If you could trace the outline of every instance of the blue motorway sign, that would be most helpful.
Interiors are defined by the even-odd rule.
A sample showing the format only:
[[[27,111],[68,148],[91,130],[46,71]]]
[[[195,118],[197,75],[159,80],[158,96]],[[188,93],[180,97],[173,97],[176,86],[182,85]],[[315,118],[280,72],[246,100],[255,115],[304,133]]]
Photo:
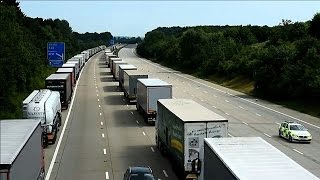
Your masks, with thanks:
[[[61,67],[63,65],[65,57],[65,43],[61,42],[48,42],[47,45],[47,58],[49,62],[49,65],[55,67]]]

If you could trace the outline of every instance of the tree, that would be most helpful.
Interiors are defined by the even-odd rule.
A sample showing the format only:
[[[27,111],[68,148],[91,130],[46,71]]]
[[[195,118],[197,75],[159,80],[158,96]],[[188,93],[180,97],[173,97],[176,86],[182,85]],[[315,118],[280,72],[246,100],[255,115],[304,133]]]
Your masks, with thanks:
[[[319,39],[320,39],[320,13],[317,13],[317,15],[316,13],[310,23],[309,29],[308,29],[310,34],[315,37]]]

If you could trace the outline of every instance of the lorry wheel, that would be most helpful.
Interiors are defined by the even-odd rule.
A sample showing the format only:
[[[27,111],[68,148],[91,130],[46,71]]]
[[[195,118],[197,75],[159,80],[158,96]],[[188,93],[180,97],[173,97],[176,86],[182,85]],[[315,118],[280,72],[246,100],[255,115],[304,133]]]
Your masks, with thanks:
[[[55,128],[54,132],[54,136],[52,140],[52,144],[55,144],[57,137],[57,131],[58,133],[57,128]]]
[[[60,127],[62,124],[62,118],[60,112],[58,116],[59,116],[58,124],[59,122],[58,126]]]
[[[48,138],[47,137],[43,137],[43,145],[42,143],[44,149],[45,148],[48,146]]]

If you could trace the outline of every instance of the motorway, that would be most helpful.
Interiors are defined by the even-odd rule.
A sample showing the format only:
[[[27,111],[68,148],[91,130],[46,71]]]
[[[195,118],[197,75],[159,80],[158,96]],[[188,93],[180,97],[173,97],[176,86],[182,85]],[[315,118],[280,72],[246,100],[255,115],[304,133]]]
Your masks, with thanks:
[[[98,53],[88,62],[82,72],[80,80],[78,81],[76,93],[68,111],[63,112],[64,122],[58,135],[64,135],[56,143],[45,150],[46,155],[45,159],[46,165],[47,180],[52,179],[112,179],[117,180],[122,178],[126,168],[130,165],[150,165],[159,179],[177,179],[172,171],[170,163],[159,152],[155,146],[155,130],[153,126],[147,126],[136,110],[135,105],[129,105],[124,98],[122,93],[118,87],[118,82],[114,81],[109,69],[105,67],[103,53]],[[192,99],[213,111],[229,119],[229,136],[260,136],[318,177],[320,177],[320,119],[279,106],[263,100],[253,98],[244,94],[182,73],[141,58],[135,55],[134,45],[130,45],[120,50],[119,57],[130,64],[134,65],[140,70],[148,74],[150,78],[159,78],[173,85],[173,98],[183,98]],[[308,128],[313,137],[311,144],[291,143],[278,137],[278,124],[286,120],[300,122]]]

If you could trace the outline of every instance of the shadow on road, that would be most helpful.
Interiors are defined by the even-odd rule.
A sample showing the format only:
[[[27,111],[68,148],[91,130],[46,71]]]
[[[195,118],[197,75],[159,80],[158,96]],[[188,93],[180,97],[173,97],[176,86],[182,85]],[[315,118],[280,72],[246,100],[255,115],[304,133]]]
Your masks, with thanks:
[[[104,86],[103,89],[104,92],[121,92],[119,87],[117,86]]]
[[[104,104],[107,105],[126,105],[126,103],[124,100],[123,102],[124,96],[119,94],[117,95],[109,95],[105,97],[104,98]]]
[[[111,76],[112,75],[111,72],[100,72],[100,76],[105,76],[110,75]]]
[[[100,78],[100,81],[103,82],[116,82],[116,80],[111,76],[107,76],[109,77],[104,77]]]

